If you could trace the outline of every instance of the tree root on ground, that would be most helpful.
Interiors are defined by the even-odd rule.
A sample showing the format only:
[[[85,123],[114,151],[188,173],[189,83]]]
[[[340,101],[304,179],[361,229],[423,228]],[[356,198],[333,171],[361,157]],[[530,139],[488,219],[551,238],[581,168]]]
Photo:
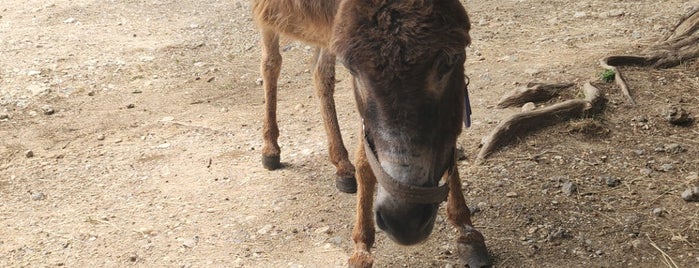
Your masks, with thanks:
[[[514,106],[520,106],[528,102],[546,101],[559,94],[561,90],[566,89],[574,85],[575,84],[569,83],[550,84],[536,83],[528,83],[525,88],[518,88],[503,97],[496,106],[499,108],[506,108]]]
[[[573,99],[544,108],[520,113],[511,116],[499,124],[491,133],[483,145],[477,157],[476,162],[481,163],[488,156],[500,148],[505,146],[531,132],[565,121],[576,118],[581,118],[587,115],[595,114],[601,111],[604,103],[604,99],[601,95],[600,90],[588,83],[586,83],[583,88],[585,99]]]
[[[481,163],[491,154],[501,148],[516,141],[531,132],[572,119],[580,118],[601,112],[604,104],[600,91],[589,83],[586,83],[583,88],[585,99],[573,99],[544,108],[536,110],[522,112],[511,116],[499,124],[486,139],[476,159],[476,163]],[[669,35],[659,42],[642,51],[640,55],[632,55],[610,56],[599,61],[602,67],[613,71],[615,75],[614,81],[621,89],[631,106],[635,106],[636,102],[632,96],[624,77],[618,67],[623,66],[635,66],[659,68],[670,68],[693,60],[699,57],[699,6],[681,18]],[[519,105],[529,102],[550,99],[572,84],[548,84],[529,83],[526,88],[515,90],[500,100],[497,106],[503,108]]]
[[[600,64],[604,69],[612,70],[615,74],[615,82],[633,107],[637,104],[631,95],[629,88],[621,72],[618,67],[623,66],[632,66],[660,68],[670,68],[695,59],[699,56],[699,7],[694,9],[680,19],[673,29],[670,34],[661,41],[641,52],[641,55],[617,55],[604,58],[600,60]]]

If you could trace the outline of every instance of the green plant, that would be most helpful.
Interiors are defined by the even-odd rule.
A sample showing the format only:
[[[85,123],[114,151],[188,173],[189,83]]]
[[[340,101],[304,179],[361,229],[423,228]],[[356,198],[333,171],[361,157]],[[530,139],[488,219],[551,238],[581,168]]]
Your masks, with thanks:
[[[602,72],[600,76],[603,81],[608,83],[614,81],[615,76],[615,72],[612,70],[608,69],[603,72]]]

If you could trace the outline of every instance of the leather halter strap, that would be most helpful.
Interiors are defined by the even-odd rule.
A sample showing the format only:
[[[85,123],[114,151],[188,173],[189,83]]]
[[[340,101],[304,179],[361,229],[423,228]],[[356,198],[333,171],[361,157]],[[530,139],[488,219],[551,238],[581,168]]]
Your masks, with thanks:
[[[377,158],[376,153],[369,142],[365,133],[363,142],[366,156],[369,164],[378,182],[387,192],[396,197],[411,203],[426,204],[437,204],[447,200],[448,193],[448,181],[436,187],[424,187],[407,184],[397,180],[386,173],[380,164]],[[442,173],[442,177],[447,176],[447,179],[451,177],[455,168],[455,158]]]

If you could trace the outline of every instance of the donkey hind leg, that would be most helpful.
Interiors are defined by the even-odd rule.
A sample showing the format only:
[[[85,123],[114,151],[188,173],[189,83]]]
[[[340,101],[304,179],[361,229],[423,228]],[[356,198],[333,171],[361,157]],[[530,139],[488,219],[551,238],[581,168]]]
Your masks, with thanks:
[[[371,267],[373,263],[373,259],[370,250],[375,240],[375,234],[373,212],[373,198],[376,185],[376,179],[367,161],[363,144],[360,142],[356,157],[357,171],[357,177],[358,185],[356,219],[352,235],[355,246],[354,252],[348,261],[349,267]]]
[[[461,260],[471,268],[489,267],[493,265],[485,244],[484,236],[474,228],[470,218],[470,211],[465,202],[465,199],[462,191],[460,178],[457,169],[449,180],[449,194],[447,202],[447,215],[449,222],[459,230],[460,236],[457,240],[458,253]]]
[[[321,112],[328,141],[328,147],[330,159],[336,168],[336,178],[335,180],[337,189],[346,193],[353,193],[357,191],[357,185],[354,177],[355,169],[348,158],[348,153],[343,142],[338,122],[334,99],[335,79],[335,63],[336,59],[335,55],[325,49],[318,49],[317,51],[314,74],[314,78],[315,88],[320,101]]]
[[[276,118],[277,98],[277,83],[280,72],[282,62],[282,58],[279,49],[279,35],[270,29],[261,29],[262,43],[262,51],[261,70],[265,94],[265,112],[263,121],[263,134],[264,144],[262,150],[263,155],[262,160],[263,167],[269,170],[274,170],[281,167],[280,160],[280,148],[277,141],[279,136],[279,131]]]

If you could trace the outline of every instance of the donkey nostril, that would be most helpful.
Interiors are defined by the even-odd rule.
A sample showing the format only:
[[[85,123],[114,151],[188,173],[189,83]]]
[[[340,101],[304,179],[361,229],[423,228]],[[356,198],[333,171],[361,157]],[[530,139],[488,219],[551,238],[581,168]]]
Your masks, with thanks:
[[[375,214],[376,214],[376,223],[380,229],[385,230],[387,226],[386,225],[384,219],[379,210],[377,210]]]

